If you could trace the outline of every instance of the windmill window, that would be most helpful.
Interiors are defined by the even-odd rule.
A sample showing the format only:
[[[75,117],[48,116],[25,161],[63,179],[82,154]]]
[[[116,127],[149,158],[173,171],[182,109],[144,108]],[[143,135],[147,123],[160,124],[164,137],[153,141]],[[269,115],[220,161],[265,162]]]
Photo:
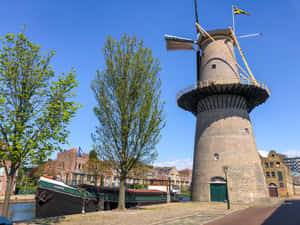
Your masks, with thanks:
[[[216,69],[216,64],[212,64],[212,69]]]
[[[214,154],[214,159],[217,160],[219,159],[219,154],[217,153]]]

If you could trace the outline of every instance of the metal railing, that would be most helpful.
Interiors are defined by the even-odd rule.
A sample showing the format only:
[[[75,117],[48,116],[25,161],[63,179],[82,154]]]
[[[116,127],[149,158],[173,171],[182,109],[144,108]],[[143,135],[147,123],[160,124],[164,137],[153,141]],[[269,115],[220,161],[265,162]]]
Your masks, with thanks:
[[[176,96],[176,100],[177,100],[184,94],[190,92],[190,91],[207,87],[214,85],[233,84],[241,84],[254,86],[259,87],[267,91],[267,92],[270,96],[270,91],[268,86],[262,82],[256,80],[255,84],[254,82],[242,79],[240,80],[234,79],[236,80],[208,80],[200,81],[188,86],[188,87],[182,89],[178,92]]]

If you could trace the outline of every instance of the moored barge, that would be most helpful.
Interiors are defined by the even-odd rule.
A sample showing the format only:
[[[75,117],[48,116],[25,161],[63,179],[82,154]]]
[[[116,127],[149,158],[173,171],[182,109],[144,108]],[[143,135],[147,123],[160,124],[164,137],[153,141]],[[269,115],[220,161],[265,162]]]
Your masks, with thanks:
[[[41,218],[46,217],[59,216],[79,213],[113,209],[117,208],[118,200],[119,188],[103,187],[98,187],[91,185],[83,184],[75,187],[64,184],[63,182],[41,177],[39,181],[36,196],[36,217]],[[125,204],[127,208],[144,205],[166,203],[167,201],[167,192],[157,190],[139,189],[126,189],[125,196]],[[179,201],[179,196],[171,193],[170,199],[172,202]]]

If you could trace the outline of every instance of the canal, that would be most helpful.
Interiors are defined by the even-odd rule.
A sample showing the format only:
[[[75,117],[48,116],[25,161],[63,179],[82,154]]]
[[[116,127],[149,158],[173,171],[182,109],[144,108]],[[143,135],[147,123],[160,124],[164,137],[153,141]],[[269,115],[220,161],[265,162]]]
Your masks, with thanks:
[[[35,203],[14,203],[16,204],[11,204],[9,210],[10,219],[12,222],[16,222],[25,221],[31,219],[35,217]],[[0,206],[0,212],[2,212],[3,205],[1,203]]]

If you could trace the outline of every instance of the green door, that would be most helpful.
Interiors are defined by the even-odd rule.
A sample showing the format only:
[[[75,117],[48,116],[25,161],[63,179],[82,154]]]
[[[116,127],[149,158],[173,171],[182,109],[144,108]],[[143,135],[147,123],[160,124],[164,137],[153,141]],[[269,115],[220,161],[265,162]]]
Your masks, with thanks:
[[[226,193],[227,189],[226,188],[226,184],[210,184],[210,188],[211,200],[213,202],[225,202],[223,201],[227,200]]]

